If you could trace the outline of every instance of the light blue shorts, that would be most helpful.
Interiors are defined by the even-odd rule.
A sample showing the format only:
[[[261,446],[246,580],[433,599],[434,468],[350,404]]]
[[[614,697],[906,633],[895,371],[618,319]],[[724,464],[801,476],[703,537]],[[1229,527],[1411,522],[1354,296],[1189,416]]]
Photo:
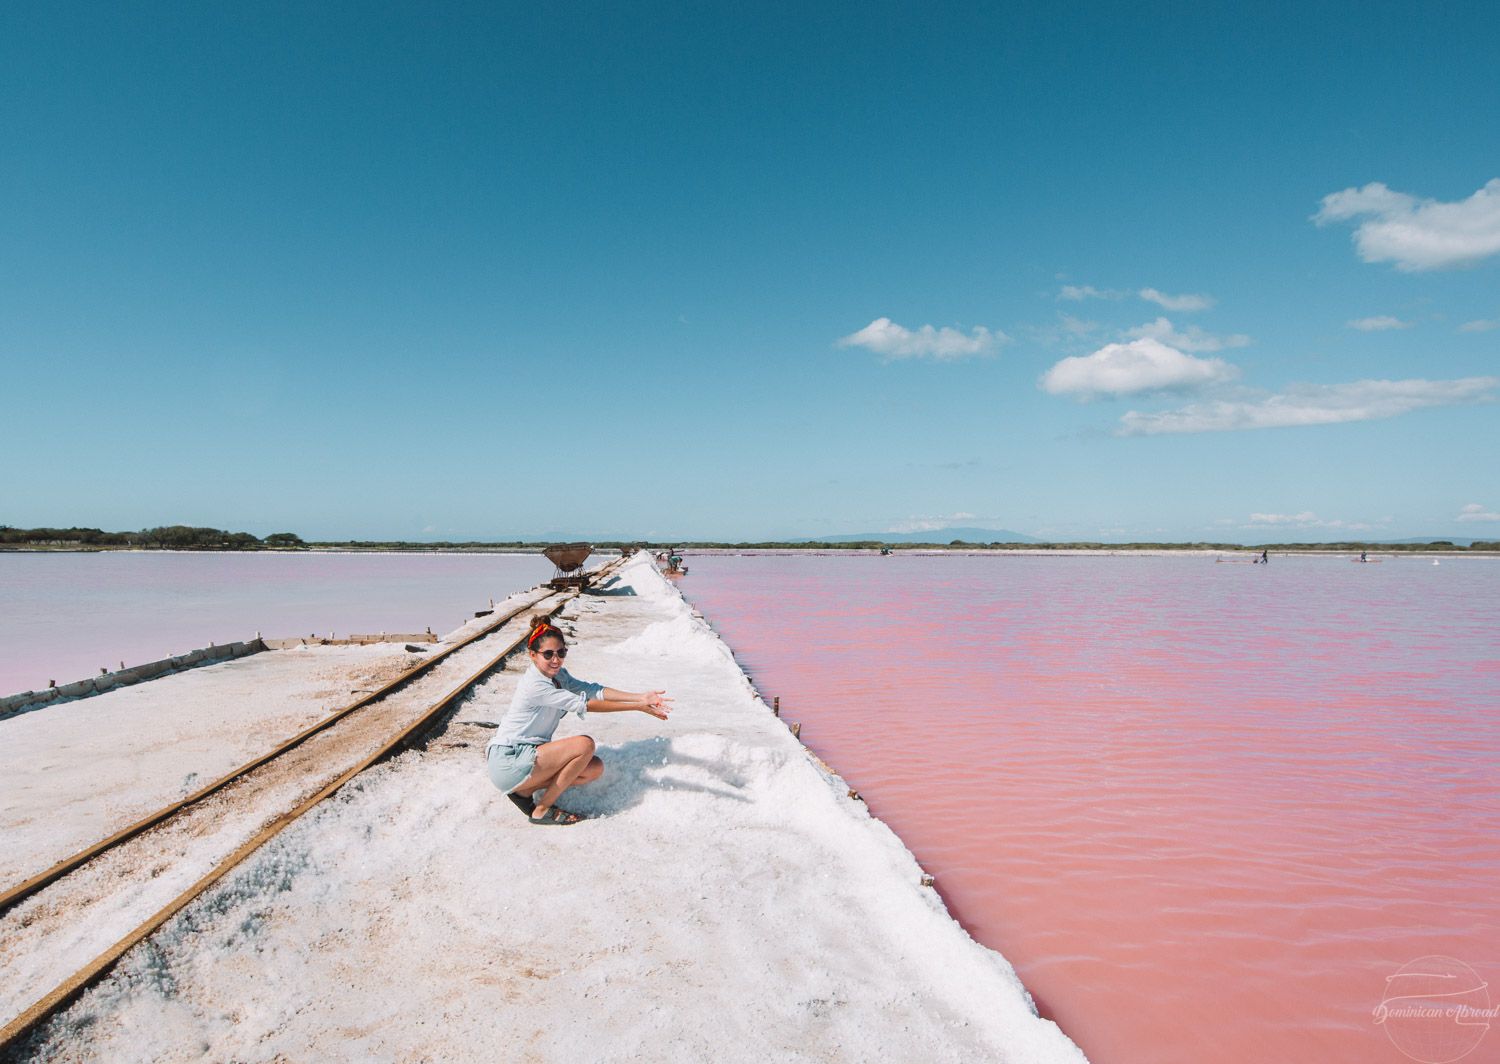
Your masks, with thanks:
[[[509,793],[530,775],[535,764],[537,747],[531,744],[519,744],[489,746],[487,753],[488,773],[493,784],[503,792]]]

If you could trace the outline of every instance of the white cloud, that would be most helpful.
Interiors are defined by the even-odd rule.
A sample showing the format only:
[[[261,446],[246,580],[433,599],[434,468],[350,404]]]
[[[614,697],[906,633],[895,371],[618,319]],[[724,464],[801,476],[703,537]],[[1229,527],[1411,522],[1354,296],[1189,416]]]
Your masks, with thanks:
[[[1294,514],[1262,513],[1250,513],[1248,522],[1239,527],[1246,528],[1264,528],[1269,527],[1311,529],[1335,529],[1349,531],[1367,531],[1376,527],[1381,522],[1373,523],[1361,521],[1347,521],[1340,519],[1323,519],[1310,510]]]
[[[1124,335],[1131,339],[1150,338],[1182,351],[1191,352],[1210,352],[1228,348],[1241,347],[1250,344],[1250,337],[1243,334],[1236,334],[1220,337],[1207,332],[1194,324],[1179,332],[1166,317],[1158,317],[1155,321],[1127,330]]]
[[[1141,299],[1156,303],[1167,310],[1177,312],[1187,312],[1204,310],[1213,306],[1215,301],[1211,296],[1197,294],[1184,294],[1176,296],[1169,295],[1153,288],[1143,288],[1137,293]]]
[[[1042,345],[1051,346],[1062,344],[1075,345],[1080,341],[1099,335],[1102,331],[1099,322],[1059,313],[1054,323],[1040,326],[1027,326],[1026,331],[1029,338]]]
[[[1500,178],[1492,179],[1464,201],[1448,202],[1420,198],[1394,191],[1379,182],[1326,195],[1312,220],[1319,225],[1358,219],[1353,238],[1362,261],[1368,262],[1392,261],[1398,269],[1408,272],[1473,265],[1500,252]]]
[[[1452,380],[1365,380],[1333,385],[1294,385],[1282,393],[1246,401],[1215,401],[1194,403],[1178,409],[1155,413],[1129,412],[1121,418],[1118,435],[1147,435],[1304,426],[1384,419],[1422,408],[1491,401],[1500,377],[1474,377]]]
[[[1396,330],[1411,328],[1413,323],[1404,321],[1391,316],[1376,316],[1346,321],[1347,327],[1365,332]]]
[[[1456,520],[1462,522],[1470,522],[1474,521],[1489,522],[1500,521],[1500,514],[1489,510],[1481,504],[1471,503],[1463,507]]]
[[[1115,290],[1103,290],[1090,285],[1063,285],[1060,290],[1057,297],[1060,300],[1073,301],[1081,301],[1093,298],[1111,300],[1121,299],[1125,293]]]
[[[961,511],[944,516],[914,516],[894,524],[885,531],[895,533],[927,532],[952,527],[955,522],[975,520],[975,514]]]
[[[837,341],[839,347],[863,347],[880,355],[887,361],[916,357],[947,361],[992,354],[1010,338],[1002,332],[979,326],[967,334],[950,327],[935,328],[927,324],[914,332],[882,316],[860,330]]]
[[[1500,329],[1500,320],[1492,319],[1480,319],[1463,323],[1457,330],[1462,333],[1480,333]]]
[[[1249,524],[1254,525],[1270,525],[1307,524],[1318,520],[1315,514],[1309,510],[1300,513],[1291,515],[1270,513],[1252,513],[1249,518]]]
[[[1216,303],[1209,295],[1193,294],[1171,295],[1149,287],[1133,291],[1097,288],[1091,285],[1062,285],[1056,299],[1066,301],[1083,301],[1089,299],[1118,300],[1134,294],[1143,300],[1156,303],[1168,311],[1181,312],[1201,311],[1210,308]]]
[[[1238,369],[1221,360],[1194,358],[1149,336],[1128,342],[1108,344],[1090,355],[1063,359],[1045,373],[1038,384],[1052,394],[1069,394],[1084,398],[1100,395],[1124,395],[1142,392],[1193,388],[1228,380],[1238,375]]]

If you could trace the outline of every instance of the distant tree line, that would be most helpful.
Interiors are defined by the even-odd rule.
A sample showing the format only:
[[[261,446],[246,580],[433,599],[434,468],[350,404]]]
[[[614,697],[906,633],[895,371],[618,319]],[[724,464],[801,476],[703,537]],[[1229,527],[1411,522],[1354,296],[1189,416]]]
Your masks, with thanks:
[[[135,532],[107,532],[97,528],[18,528],[0,524],[0,548],[44,547],[51,548],[112,548],[199,550],[257,550],[271,548],[295,548],[305,546],[301,538],[294,533],[280,532],[261,538],[247,532],[234,532],[213,528],[177,525],[155,527]]]
[[[469,541],[455,542],[365,541],[358,540],[305,542],[296,533],[278,532],[261,538],[249,533],[182,525],[161,526],[134,532],[107,532],[97,528],[20,528],[0,524],[0,549],[97,549],[254,550],[316,547],[353,550],[452,551],[534,550],[547,545],[538,541]],[[1404,552],[1463,551],[1467,548],[1442,540],[1423,543],[1383,544],[1354,541],[1327,543],[1271,543],[1251,545],[1213,542],[1162,543],[1158,542],[1107,543],[1090,541],[1041,543],[947,541],[942,543],[887,543],[877,540],[850,542],[804,541],[731,542],[727,541],[677,541],[655,544],[638,541],[595,540],[596,549],[644,548],[655,551],[664,548],[762,550],[790,549],[841,550],[871,550],[888,547],[894,552],[925,549],[1012,550],[1171,550],[1258,551],[1262,550],[1346,552],[1377,551],[1384,553]],[[1500,551],[1500,541],[1473,541],[1468,551]]]
[[[727,549],[750,550],[799,549],[829,550],[869,550],[888,548],[893,552],[942,549],[1005,551],[1087,550],[1100,551],[1162,550],[1230,551],[1271,551],[1380,552],[1489,551],[1500,550],[1500,541],[1475,541],[1467,548],[1442,540],[1419,543],[1375,543],[1355,541],[1302,543],[1294,542],[1247,544],[1216,542],[1147,542],[1111,543],[1091,541],[1051,542],[1026,542],[1003,541],[983,542],[958,540],[926,543],[889,543],[877,540],[853,541],[774,541],[752,542],[692,541],[678,540],[669,545],[684,549]],[[595,547],[608,548],[630,545],[656,550],[664,546],[638,542],[595,541]]]
[[[887,547],[894,552],[914,550],[951,549],[996,551],[1099,550],[1120,551],[1143,550],[1254,551],[1345,552],[1374,551],[1384,553],[1450,551],[1463,552],[1466,548],[1447,541],[1396,544],[1353,541],[1338,542],[1241,544],[1217,542],[1147,542],[1109,543],[1090,541],[1020,543],[1011,541],[975,542],[960,540],[925,543],[889,543],[878,540],[850,541],[701,541],[679,540],[666,542],[591,540],[595,550],[644,549],[654,552],[671,548],[729,550],[875,550]],[[366,551],[449,551],[537,550],[548,545],[548,541],[521,540],[501,541],[345,541],[312,541],[306,545],[319,548]],[[1500,541],[1476,541],[1467,550],[1500,550]]]
[[[752,542],[692,541],[678,540],[670,545],[684,549],[711,549],[772,550],[776,549],[865,550],[888,548],[894,552],[939,549],[1002,551],[1088,550],[1101,551],[1162,550],[1259,551],[1263,550],[1349,552],[1369,551],[1385,553],[1406,552],[1463,551],[1467,548],[1443,540],[1400,544],[1353,541],[1333,542],[1244,544],[1217,542],[1145,542],[1111,543],[1092,541],[1051,542],[977,541],[955,540],[925,543],[889,543],[878,540],[852,541],[774,541]],[[656,550],[664,546],[637,542],[627,544],[614,541],[595,541],[595,547],[608,548],[630,545]],[[1500,541],[1474,541],[1467,550],[1500,550]]]
[[[431,551],[446,552],[536,549],[549,545],[551,541],[366,541],[352,539],[343,541],[310,541],[307,546],[327,549],[365,551]],[[599,547],[607,547],[609,544],[595,543]]]

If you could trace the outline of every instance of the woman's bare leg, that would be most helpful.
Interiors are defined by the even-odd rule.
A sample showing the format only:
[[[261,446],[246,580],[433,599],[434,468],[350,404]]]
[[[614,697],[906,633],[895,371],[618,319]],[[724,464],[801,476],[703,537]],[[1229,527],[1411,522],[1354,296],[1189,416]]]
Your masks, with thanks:
[[[590,736],[575,736],[540,745],[531,775],[514,789],[513,793],[529,794],[540,788],[547,789],[533,812],[533,819],[543,819],[561,794],[573,786],[591,782],[599,777],[603,770],[602,762],[594,756],[595,744]]]
[[[590,760],[573,783],[573,787],[579,787],[595,781],[603,775],[604,767],[602,760],[596,754]]]

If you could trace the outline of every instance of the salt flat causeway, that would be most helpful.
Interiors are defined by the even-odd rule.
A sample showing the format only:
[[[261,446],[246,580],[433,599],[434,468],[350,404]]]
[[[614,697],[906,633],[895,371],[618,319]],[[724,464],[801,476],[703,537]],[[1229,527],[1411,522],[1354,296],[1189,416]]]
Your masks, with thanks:
[[[594,594],[563,598],[557,620],[571,641],[570,671],[636,689],[664,686],[677,700],[670,721],[620,713],[565,723],[559,734],[591,733],[608,768],[602,781],[567,794],[569,808],[592,818],[563,832],[537,831],[487,780],[482,752],[523,671],[516,662],[482,680],[424,743],[370,769],[287,828],[126,955],[111,973],[13,1049],[12,1060],[861,1061],[883,1056],[894,1060],[1076,1062],[1085,1057],[1032,1003],[1005,958],[976,944],[953,920],[900,840],[813,759],[754,692],[727,648],[642,556]],[[88,920],[67,924],[67,910],[40,894],[3,914],[5,1008],[23,1005],[66,965],[50,950],[20,948],[53,925],[83,954],[116,936],[114,912],[142,904],[134,895],[113,900],[104,876]],[[0,744],[42,756],[69,720],[149,691],[180,691],[282,655],[330,655],[321,672],[327,682],[390,665],[325,647],[270,652],[0,721]],[[95,755],[94,791],[150,789],[132,774],[134,757]],[[221,843],[209,817],[161,872],[165,880]],[[174,722],[179,740],[201,726],[190,713]],[[50,857],[50,840],[31,834],[29,852]],[[113,815],[96,800],[80,816]],[[271,717],[245,717],[247,732]],[[149,706],[134,726],[150,728]],[[224,729],[223,713],[202,726]]]
[[[1094,1060],[1156,1063],[1249,1060],[1366,1062],[1407,1060],[1373,1019],[1391,977],[1415,960],[1439,954],[1495,985],[1500,979],[1500,714],[1500,561],[1389,556],[1379,565],[1349,564],[1347,557],[1273,557],[1269,566],[1216,565],[1212,557],[896,557],[694,557],[682,586],[815,751],[845,775],[918,856],[965,927],[1010,958],[1041,1006]],[[1470,1059],[1496,1059],[1500,1045],[1487,1041]]]
[[[101,668],[141,664],[210,645],[249,639],[261,631],[267,638],[364,632],[448,631],[479,608],[549,576],[552,566],[538,555],[157,552],[111,551],[92,553],[0,553],[0,696],[96,676]]]
[[[1500,76],[1500,4],[851,3],[626,5],[444,2],[106,4],[12,0],[0,12],[4,112],[0,276],[0,1060],[573,1064],[990,1064],[1500,1064],[1500,754]]]

